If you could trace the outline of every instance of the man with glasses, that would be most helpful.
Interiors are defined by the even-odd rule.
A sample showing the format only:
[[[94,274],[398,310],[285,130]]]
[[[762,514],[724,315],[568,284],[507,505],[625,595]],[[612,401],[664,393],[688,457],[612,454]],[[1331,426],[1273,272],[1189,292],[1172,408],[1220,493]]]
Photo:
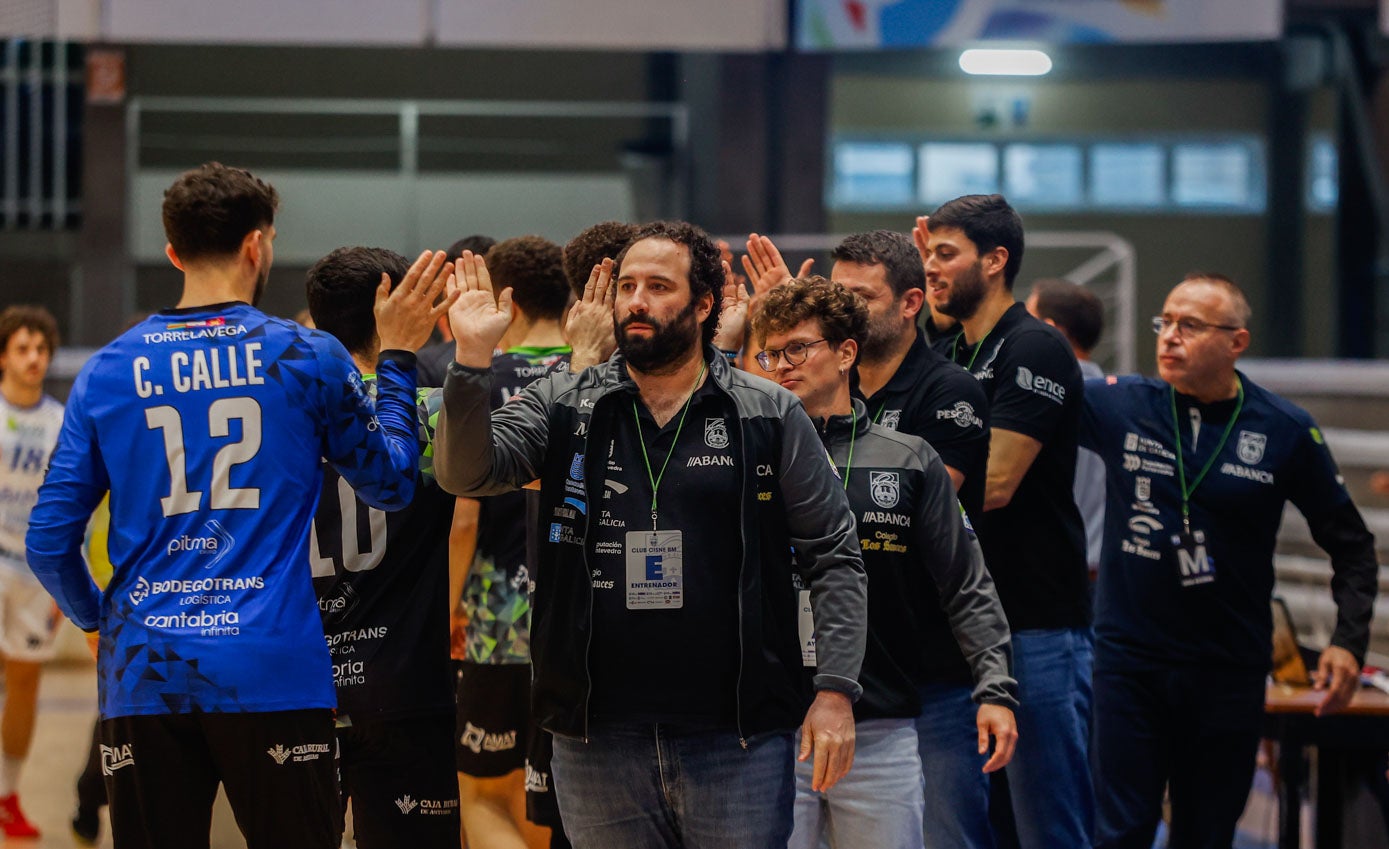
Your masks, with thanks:
[[[795,849],[815,849],[825,837],[833,847],[921,848],[923,839],[923,763],[917,744],[922,682],[927,671],[923,625],[937,617],[945,620],[950,649],[967,662],[965,694],[972,757],[969,762],[928,763],[932,785],[957,782],[956,771],[971,779],[1005,766],[1015,745],[1016,684],[1009,675],[1009,633],[1006,618],[942,458],[922,439],[872,423],[870,407],[850,393],[850,373],[859,353],[859,340],[873,336],[870,312],[862,299],[837,283],[813,277],[789,281],[771,290],[753,319],[753,332],[762,350],[756,357],[759,366],[798,397],[820,428],[822,440],[839,470],[855,517],[869,583],[868,645],[860,676],[865,694],[855,706],[856,764],[845,780],[829,791],[815,792],[807,764],[798,765],[796,827],[789,845]],[[929,845],[954,845],[957,837],[949,831],[936,835],[926,824]]]
[[[1303,513],[1318,544],[1331,556],[1337,625],[1312,677],[1324,694],[1318,716],[1344,708],[1357,688],[1378,581],[1374,542],[1341,479],[1319,429],[1306,412],[1251,382],[1235,365],[1250,343],[1248,303],[1239,288],[1222,274],[1190,274],[1169,295],[1156,319],[1158,379],[1127,377],[1087,382],[1081,440],[1104,457],[1107,468],[1105,547],[1097,594],[1094,757],[1097,800],[1097,847],[1151,847],[1166,787],[1170,795],[1172,849],[1230,846],[1251,785],[1262,719],[1265,677],[1270,667],[1274,540],[1288,500]]]
[[[924,261],[927,287],[938,311],[959,320],[963,330],[951,342],[950,357],[975,375],[988,399],[990,435],[982,514],[972,518],[1012,630],[1014,673],[1019,683],[1018,750],[1006,772],[1021,849],[1082,849],[1089,846],[1093,806],[1088,764],[1091,651],[1089,592],[1082,520],[1072,497],[1082,382],[1075,357],[1061,332],[1029,315],[1011,291],[1023,259],[1023,221],[1001,195],[970,195],[952,200],[918,223],[915,238]]]
[[[881,230],[851,235],[833,249],[831,279],[865,300],[869,321],[859,349],[856,392],[876,425],[926,440],[940,457],[963,506],[972,520],[982,514],[988,448],[987,403],[983,389],[970,373],[931,348],[917,322],[924,304],[926,283],[922,260],[910,237],[894,231]],[[925,798],[924,830],[932,846],[955,849],[983,849],[992,845],[989,817],[990,778],[979,768],[985,762],[977,750],[975,679],[938,598],[918,608],[920,620],[921,706],[917,728],[921,759],[934,778]],[[927,581],[924,592],[934,597],[934,587]]]

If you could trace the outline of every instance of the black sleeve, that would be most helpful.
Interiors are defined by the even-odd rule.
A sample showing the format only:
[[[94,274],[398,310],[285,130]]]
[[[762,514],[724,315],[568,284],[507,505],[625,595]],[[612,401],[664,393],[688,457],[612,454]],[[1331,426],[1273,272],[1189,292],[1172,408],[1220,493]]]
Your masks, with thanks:
[[[1289,482],[1289,496],[1307,520],[1314,540],[1330,556],[1333,573],[1331,584],[1332,595],[1337,607],[1337,623],[1330,643],[1349,650],[1362,664],[1369,640],[1369,628],[1378,587],[1378,567],[1374,539],[1345,488],[1333,459],[1318,429],[1313,425],[1304,429],[1290,465],[1293,475]]]
[[[1023,434],[1046,443],[1063,420],[1067,394],[1081,392],[1079,368],[1073,353],[1062,340],[1042,331],[1024,331],[1006,342],[1004,349],[993,363],[995,388],[989,411],[990,426]]]

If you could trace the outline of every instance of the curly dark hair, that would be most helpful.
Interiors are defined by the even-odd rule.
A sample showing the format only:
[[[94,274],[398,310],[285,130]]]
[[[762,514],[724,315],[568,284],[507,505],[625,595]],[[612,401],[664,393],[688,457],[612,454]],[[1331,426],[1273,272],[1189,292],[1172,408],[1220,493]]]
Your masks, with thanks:
[[[393,288],[401,282],[409,267],[409,261],[403,256],[389,249],[366,247],[341,247],[316,262],[307,273],[306,294],[310,313],[316,328],[335,336],[349,352],[359,354],[368,352],[375,338],[376,330],[374,309],[376,288],[380,285],[382,272],[388,274]]]
[[[721,253],[713,240],[699,226],[683,221],[657,221],[641,225],[628,245],[617,258],[616,263],[619,269],[631,245],[647,239],[663,239],[686,247],[690,255],[689,283],[691,290],[691,303],[697,301],[706,294],[712,294],[712,309],[702,326],[702,340],[706,345],[712,342],[717,327],[722,301],[722,291],[725,284]]]
[[[898,232],[887,230],[876,230],[848,236],[831,251],[831,258],[836,262],[840,261],[864,265],[884,265],[887,280],[895,299],[899,299],[911,288],[925,289],[926,282],[921,256],[910,237]]]
[[[167,238],[179,260],[186,262],[206,257],[224,257],[235,253],[250,232],[273,225],[279,199],[274,187],[245,170],[211,162],[182,173],[164,193],[162,216]]]
[[[486,254],[486,263],[496,291],[512,286],[514,302],[531,318],[559,320],[569,302],[570,289],[564,273],[561,248],[543,237],[530,235],[507,239],[492,246]]]
[[[15,333],[22,329],[41,335],[47,344],[50,356],[56,354],[59,343],[59,335],[56,321],[52,313],[44,307],[36,305],[19,304],[9,306],[0,311],[0,352],[5,351]]]
[[[616,258],[630,243],[639,229],[635,224],[617,221],[605,221],[586,228],[567,243],[563,249],[563,264],[565,276],[576,297],[581,298],[593,268],[605,258]]]
[[[961,196],[945,203],[929,215],[929,228],[953,228],[961,230],[974,245],[980,256],[1000,247],[1005,248],[1009,254],[1004,268],[1004,286],[1011,291],[1022,262],[1024,250],[1024,229],[1022,219],[1001,194]]]
[[[816,275],[789,281],[774,288],[766,294],[752,318],[752,333],[761,345],[770,333],[786,331],[808,320],[818,320],[824,338],[835,348],[849,338],[861,345],[868,331],[869,316],[865,300],[839,283]]]

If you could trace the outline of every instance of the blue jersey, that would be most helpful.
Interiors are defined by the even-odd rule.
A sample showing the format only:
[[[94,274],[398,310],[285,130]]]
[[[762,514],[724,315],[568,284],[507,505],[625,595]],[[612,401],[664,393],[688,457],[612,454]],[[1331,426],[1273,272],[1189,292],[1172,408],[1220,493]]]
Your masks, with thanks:
[[[74,383],[57,447],[31,519],[27,543],[31,567],[69,617],[86,631],[100,627],[100,706],[103,717],[193,712],[258,712],[335,706],[332,671],[306,562],[309,530],[321,484],[320,457],[327,459],[370,505],[395,510],[412,499],[418,455],[415,433],[413,357],[384,357],[379,370],[379,415],[347,353],[335,339],[236,303],[157,313],[93,355]],[[103,594],[96,591],[79,554],[87,519],[108,488],[111,492],[109,550],[115,573]]]
[[[1332,556],[1336,574],[1332,589],[1341,613],[1334,641],[1360,656],[1364,650],[1377,573],[1372,538],[1364,528],[1316,424],[1307,413],[1242,376],[1244,397],[1206,404],[1176,393],[1158,379],[1128,377],[1087,382],[1080,443],[1101,455],[1107,471],[1104,548],[1097,586],[1097,664],[1203,664],[1266,670],[1270,664],[1272,623],[1269,602],[1274,586],[1273,553],[1285,503],[1291,501],[1307,518],[1315,538]],[[1190,496],[1190,526],[1201,538],[1201,557],[1183,556],[1174,537],[1183,531],[1178,461],[1184,464],[1188,489],[1206,466],[1210,468]]]

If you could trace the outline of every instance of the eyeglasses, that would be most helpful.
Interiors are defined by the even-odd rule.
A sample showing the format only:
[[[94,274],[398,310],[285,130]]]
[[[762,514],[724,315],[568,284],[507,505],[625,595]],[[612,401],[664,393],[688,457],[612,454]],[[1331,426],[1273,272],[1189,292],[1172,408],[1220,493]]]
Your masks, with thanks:
[[[1164,316],[1154,316],[1151,321],[1151,325],[1155,334],[1161,334],[1175,323],[1179,335],[1183,337],[1200,335],[1211,329],[1230,331],[1235,331],[1243,329],[1242,327],[1209,323],[1195,318],[1185,317],[1178,319],[1171,319]]]
[[[796,366],[803,364],[809,356],[809,349],[813,346],[828,341],[824,338],[808,342],[794,342],[778,350],[767,349],[757,354],[756,360],[761,368],[769,373],[775,369],[780,358],[784,357],[789,365]]]

